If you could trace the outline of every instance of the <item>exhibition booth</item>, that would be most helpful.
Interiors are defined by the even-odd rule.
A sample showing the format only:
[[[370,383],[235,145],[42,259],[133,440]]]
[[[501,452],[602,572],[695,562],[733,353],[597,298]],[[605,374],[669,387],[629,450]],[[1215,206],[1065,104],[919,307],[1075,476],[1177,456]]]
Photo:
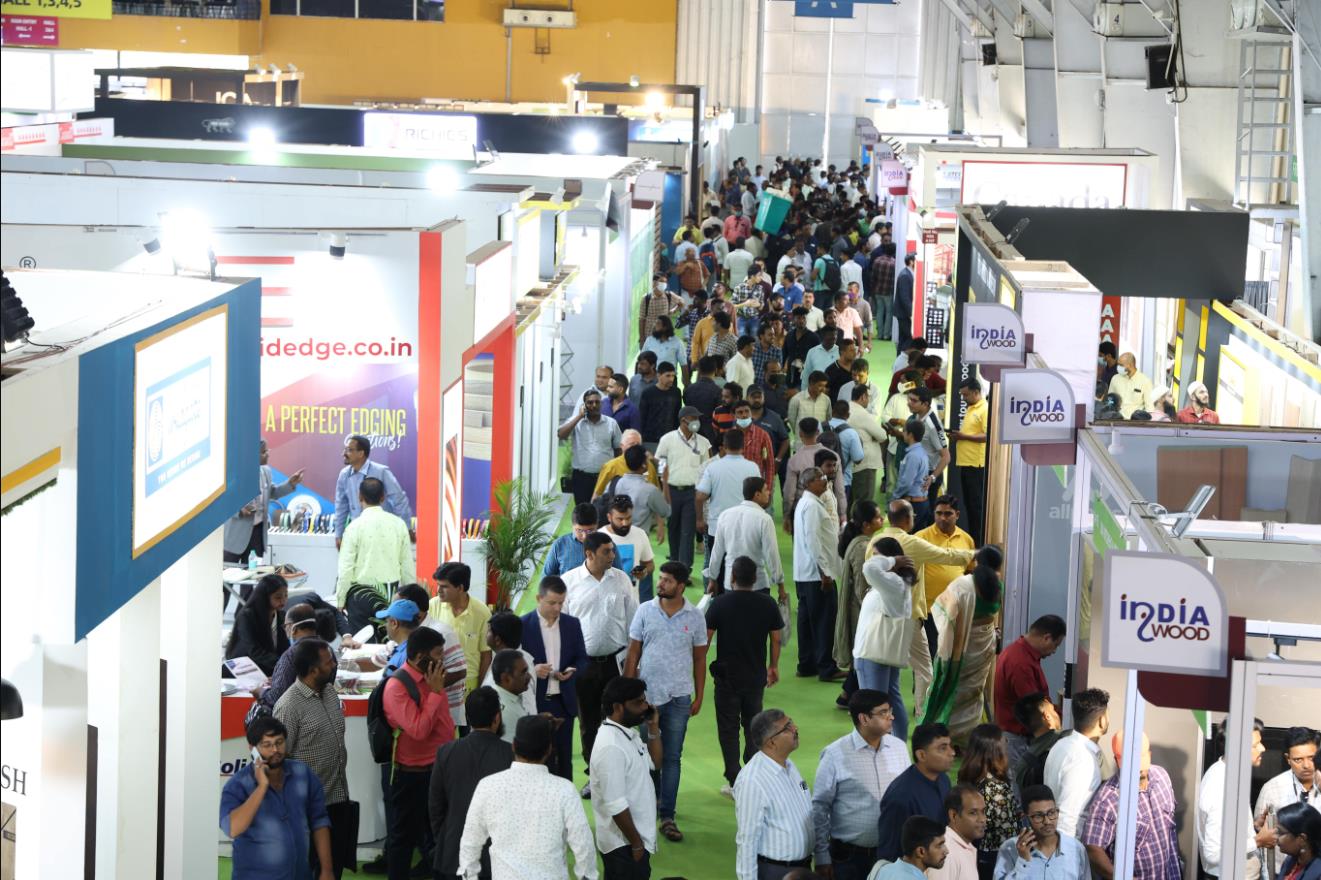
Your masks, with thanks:
[[[210,877],[216,874],[215,824],[220,792],[210,771],[222,762],[215,734],[219,724],[216,587],[224,521],[258,492],[260,283],[121,273],[17,269],[5,273],[35,322],[27,344],[3,355],[3,513],[0,610],[0,675],[15,685],[22,701],[21,717],[3,721],[4,823],[17,877]]]

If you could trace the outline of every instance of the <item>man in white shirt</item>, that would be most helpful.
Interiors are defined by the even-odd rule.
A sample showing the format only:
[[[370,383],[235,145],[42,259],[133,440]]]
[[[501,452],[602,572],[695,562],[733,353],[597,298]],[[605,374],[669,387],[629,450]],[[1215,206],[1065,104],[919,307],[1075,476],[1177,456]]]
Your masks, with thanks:
[[[825,325],[824,313],[815,303],[816,294],[812,291],[805,290],[802,297],[802,306],[808,310],[806,321],[806,328],[813,332],[819,332]]]
[[[906,744],[891,734],[894,717],[888,694],[863,688],[854,692],[847,705],[854,727],[851,733],[836,740],[822,750],[814,782],[813,809],[815,828],[815,861],[819,872],[823,866],[832,865],[834,880],[863,880],[875,861],[880,800],[889,784],[910,765]]]
[[[513,743],[514,762],[509,769],[484,778],[477,785],[468,809],[459,850],[459,867],[462,880],[479,880],[482,851],[489,838],[492,880],[562,880],[566,877],[565,846],[572,850],[578,880],[598,880],[591,829],[571,783],[549,773],[547,765],[552,749],[552,722],[549,717],[536,715],[522,718],[516,726]]]
[[[638,607],[630,577],[614,566],[616,548],[610,536],[596,531],[584,541],[585,563],[565,574],[566,596],[563,613],[578,619],[581,624],[589,662],[576,678],[580,734],[584,761],[590,765],[592,747],[602,720],[601,697],[606,684],[619,675],[620,668],[617,655],[627,646],[629,625]],[[588,797],[588,786],[583,787],[583,797]]]
[[[728,283],[731,288],[737,287],[744,283],[755,257],[746,247],[746,242],[744,238],[738,238],[734,243],[734,247],[724,258],[723,264],[728,276]]]
[[[822,681],[834,681],[845,677],[833,660],[833,634],[837,601],[835,584],[840,562],[837,550],[839,526],[837,517],[831,515],[822,498],[830,485],[820,467],[810,467],[803,471],[800,482],[806,487],[794,510],[793,547],[793,570],[798,602],[798,656],[797,673],[800,678],[815,675]]]
[[[1222,842],[1225,780],[1227,765],[1224,755],[1229,718],[1218,728],[1213,739],[1216,750],[1222,755],[1204,774],[1197,790],[1196,813],[1196,829],[1202,869],[1212,877],[1222,877]],[[1248,814],[1244,877],[1248,880],[1257,880],[1261,873],[1257,836]],[[1251,752],[1251,765],[1255,767],[1260,765],[1265,749],[1261,736],[1264,726],[1260,719],[1254,719]]]
[[[1109,729],[1108,709],[1109,693],[1099,689],[1087,689],[1072,698],[1074,729],[1052,747],[1043,768],[1043,782],[1055,793],[1060,814],[1058,828],[1061,833],[1077,837],[1081,816],[1101,782],[1101,754],[1098,742]]]
[[[871,396],[868,384],[851,383],[848,424],[855,429],[862,445],[863,455],[862,461],[854,465],[852,489],[852,501],[875,500],[876,490],[881,481],[884,463],[884,451],[889,439],[875,415],[869,411]]]
[[[602,724],[590,763],[590,788],[598,845],[607,878],[645,878],[650,876],[650,857],[656,850],[656,792],[650,774],[662,764],[662,747],[658,713],[646,698],[646,685],[641,679],[620,677],[608,682],[601,699],[609,709],[609,715]],[[649,740],[644,744],[637,729],[645,721]]]
[[[718,594],[722,587],[729,584],[729,572],[735,559],[746,555],[757,564],[756,590],[769,593],[770,584],[776,584],[781,601],[787,599],[774,521],[767,509],[771,502],[771,488],[762,477],[745,477],[743,484],[743,503],[724,511],[717,526],[706,576],[709,586],[708,592]]]
[[[530,671],[531,666],[521,652],[516,649],[507,649],[498,652],[493,660],[489,671],[494,681],[493,687],[500,700],[502,716],[504,720],[504,731],[501,738],[512,744],[516,722],[527,715],[524,699],[530,689],[531,676]]]
[[[948,852],[946,860],[941,867],[929,870],[926,876],[932,880],[978,880],[977,857],[977,843],[985,834],[987,822],[986,805],[983,795],[972,785],[960,784],[953,787],[945,799],[944,805],[947,821],[945,840]]]
[[[798,728],[785,713],[777,709],[767,709],[754,717],[749,727],[750,738],[759,750],[739,772],[734,787],[737,828],[736,837],[736,880],[781,880],[796,868],[809,868],[815,847],[811,792],[789,755],[799,746]]]
[[[736,352],[725,364],[724,375],[727,382],[737,384],[740,389],[746,389],[755,383],[755,369],[751,358],[756,341],[755,337],[746,334],[738,338]]]
[[[1302,726],[1290,728],[1286,733],[1283,750],[1288,769],[1267,781],[1259,792],[1254,811],[1255,822],[1262,826],[1261,845],[1267,849],[1266,856],[1269,863],[1273,858],[1274,864],[1266,867],[1281,870],[1286,855],[1278,848],[1274,814],[1286,804],[1302,802],[1321,812],[1321,779],[1316,774],[1316,763],[1321,734],[1317,730]]]
[[[523,620],[511,611],[503,611],[495,614],[487,621],[486,646],[491,650],[493,658],[492,663],[481,683],[482,686],[497,687],[497,682],[494,672],[495,668],[494,657],[504,650],[517,650],[524,658],[530,673],[534,673],[536,662],[532,654],[521,647],[523,635]],[[523,690],[520,696],[522,710],[518,717],[536,714],[536,690],[534,686],[529,686]],[[512,741],[513,731],[513,723],[506,724],[506,741]]]
[[[671,510],[667,527],[672,558],[691,566],[694,554],[694,539],[696,535],[696,486],[710,453],[711,442],[701,434],[701,413],[696,407],[685,406],[679,412],[679,428],[662,436],[655,452],[660,468],[664,497]]]
[[[607,525],[601,528],[600,532],[608,535],[615,544],[617,557],[622,563],[622,569],[630,573],[634,602],[645,601],[651,599],[653,590],[654,554],[649,537],[645,531],[632,525],[634,505],[631,496],[617,493],[612,500],[607,516]]]
[[[723,511],[741,504],[743,481],[748,477],[761,475],[757,465],[743,456],[744,431],[735,427],[726,430],[722,439],[723,455],[709,462],[701,474],[696,488],[697,532],[706,536],[705,555],[709,560],[714,541],[714,534]]]

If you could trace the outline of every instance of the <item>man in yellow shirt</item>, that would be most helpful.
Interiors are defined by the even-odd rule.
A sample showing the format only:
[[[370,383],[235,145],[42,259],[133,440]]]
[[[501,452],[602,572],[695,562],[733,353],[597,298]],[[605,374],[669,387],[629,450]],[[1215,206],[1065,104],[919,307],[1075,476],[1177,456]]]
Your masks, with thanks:
[[[697,322],[693,329],[688,352],[692,369],[697,370],[699,360],[707,354],[706,349],[715,332],[714,314],[726,311],[726,304],[722,298],[716,296],[711,299],[709,306],[709,313]],[[733,314],[729,312],[732,319]]]
[[[949,432],[949,436],[955,440],[955,464],[958,470],[960,490],[966,507],[966,522],[970,533],[976,541],[983,541],[985,487],[988,422],[988,408],[979,379],[970,376],[959,385],[959,395],[967,407],[958,430]]]
[[[976,545],[972,537],[957,525],[959,517],[959,501],[955,496],[947,494],[937,497],[933,525],[914,533],[914,537],[920,538],[942,549],[976,550]],[[922,566],[927,607],[930,608],[953,580],[965,572],[966,565],[953,565],[931,562]],[[936,628],[933,620],[929,615],[923,624],[932,657],[936,655],[937,647]]]
[[[1152,380],[1144,374],[1138,371],[1135,356],[1131,353],[1125,352],[1119,356],[1116,375],[1111,379],[1108,392],[1116,395],[1119,401],[1121,415],[1128,420],[1137,409],[1146,409],[1153,387]]]
[[[642,442],[641,434],[636,429],[629,429],[622,432],[620,444],[620,455],[607,461],[600,472],[591,497],[596,498],[605,492],[612,479],[631,473],[624,459],[623,452],[633,446]],[[661,485],[655,464],[649,454],[646,467],[646,479],[659,489]]]
[[[922,623],[930,615],[926,597],[925,570],[932,564],[966,567],[973,558],[973,550],[940,547],[910,532],[914,525],[914,513],[911,503],[903,499],[890,501],[888,509],[888,526],[875,534],[867,549],[867,558],[875,554],[876,545],[880,538],[888,536],[898,540],[904,552],[916,565],[917,579],[913,587],[912,607],[914,619]],[[924,629],[920,626],[915,629],[910,649],[910,667],[913,671],[916,691],[914,709],[909,717],[919,717],[923,714],[926,696],[932,680],[932,665],[930,649]]]
[[[492,652],[486,642],[487,625],[492,613],[483,601],[469,594],[471,571],[468,565],[458,562],[446,562],[434,572],[438,595],[429,602],[429,615],[454,629],[463,648],[467,666],[466,693],[472,693],[485,677],[492,660]]]

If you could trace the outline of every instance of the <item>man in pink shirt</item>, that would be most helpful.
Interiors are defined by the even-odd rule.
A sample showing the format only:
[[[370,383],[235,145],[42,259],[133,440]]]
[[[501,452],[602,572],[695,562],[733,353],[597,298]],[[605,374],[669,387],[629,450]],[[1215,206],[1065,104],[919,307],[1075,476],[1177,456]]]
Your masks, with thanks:
[[[407,880],[411,870],[414,847],[426,853],[431,835],[428,814],[428,800],[431,771],[439,746],[454,739],[455,728],[445,691],[444,638],[438,631],[420,626],[408,638],[406,644],[406,663],[384,684],[383,705],[386,720],[397,732],[395,740],[387,805],[387,834],[386,847],[387,873],[390,880]]]
[[[842,291],[834,294],[834,307],[837,325],[841,338],[853,340],[858,343],[859,352],[861,352],[862,346],[864,326],[859,312],[850,305],[848,293]]]
[[[723,227],[723,236],[732,247],[738,240],[748,238],[751,234],[752,227],[749,219],[744,216],[742,206],[736,204],[731,215],[725,219]]]

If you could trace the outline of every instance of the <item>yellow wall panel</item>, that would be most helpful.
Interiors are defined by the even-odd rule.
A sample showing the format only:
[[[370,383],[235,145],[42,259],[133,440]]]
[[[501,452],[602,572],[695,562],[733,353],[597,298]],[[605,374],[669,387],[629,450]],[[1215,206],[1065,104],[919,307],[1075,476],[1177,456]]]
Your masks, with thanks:
[[[107,22],[69,22],[60,29],[63,47],[250,54],[255,61],[281,66],[292,63],[305,73],[301,99],[306,103],[346,103],[356,99],[412,99],[427,97],[500,101],[505,99],[507,43],[501,15],[507,0],[448,0],[444,23],[286,16],[270,16],[265,3],[261,22],[223,22],[121,15]],[[672,82],[675,71],[677,0],[625,2],[618,0],[575,0],[578,25],[572,29],[513,29],[511,93],[512,101],[564,101],[563,76],[579,71],[586,80],[626,81],[635,74],[644,82]],[[596,94],[592,100],[618,100]]]

